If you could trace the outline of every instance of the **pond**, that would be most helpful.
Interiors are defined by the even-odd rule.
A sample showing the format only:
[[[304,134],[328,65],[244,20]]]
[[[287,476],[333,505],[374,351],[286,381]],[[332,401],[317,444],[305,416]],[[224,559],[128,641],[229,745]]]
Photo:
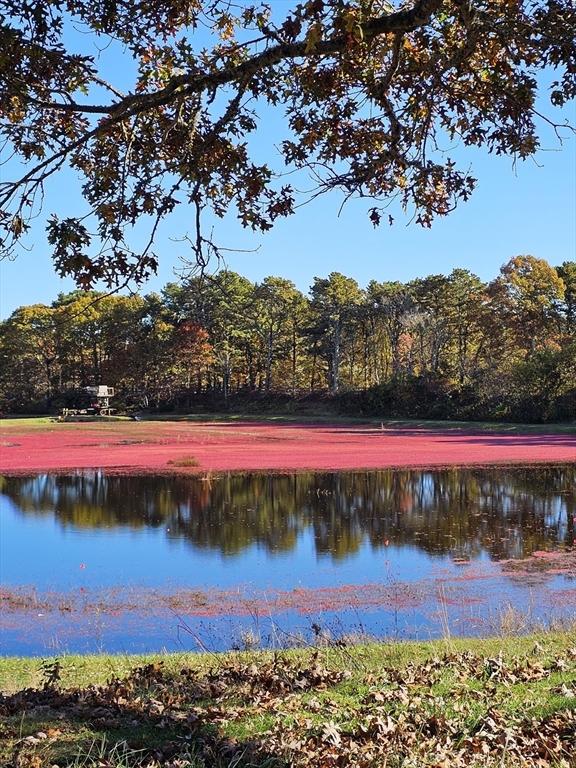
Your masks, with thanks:
[[[285,645],[369,636],[403,639],[513,632],[568,622],[576,617],[576,464],[567,466],[368,471],[364,472],[182,476],[118,476],[96,472],[0,477],[1,653],[34,654],[107,651],[119,652]]]

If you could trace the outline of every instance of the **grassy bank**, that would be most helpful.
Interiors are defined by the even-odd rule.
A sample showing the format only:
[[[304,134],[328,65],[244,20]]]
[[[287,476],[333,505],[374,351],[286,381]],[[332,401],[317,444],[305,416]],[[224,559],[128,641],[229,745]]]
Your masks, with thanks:
[[[334,647],[283,652],[277,655],[265,652],[201,655],[64,657],[56,665],[34,659],[0,659],[0,686],[5,692],[0,701],[0,764],[17,768],[41,768],[45,765],[123,768],[140,765],[176,768],[228,768],[308,766],[403,766],[576,766],[576,637],[557,633],[518,638]]]
[[[140,421],[167,423],[223,422],[230,423],[249,421],[277,424],[315,424],[354,425],[370,425],[387,429],[423,429],[489,433],[520,434],[576,434],[576,422],[533,424],[498,422],[484,422],[437,420],[429,420],[358,418],[340,416],[333,414],[290,414],[250,413],[205,413],[183,414],[147,414],[138,417]],[[58,428],[74,429],[87,424],[121,424],[125,426],[135,422],[129,417],[118,416],[91,421],[73,422],[58,422],[55,416],[7,416],[0,419],[0,429],[13,431],[35,429],[54,428],[57,423]]]

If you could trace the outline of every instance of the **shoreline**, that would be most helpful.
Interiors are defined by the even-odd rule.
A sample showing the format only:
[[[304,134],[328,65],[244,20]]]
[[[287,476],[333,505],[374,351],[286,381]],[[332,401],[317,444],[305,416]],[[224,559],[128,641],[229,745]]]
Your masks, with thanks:
[[[236,652],[231,653],[64,656],[40,659],[0,658],[0,760],[2,764],[36,766],[124,766],[128,768],[209,768],[354,765],[360,768],[389,764],[399,756],[403,764],[487,768],[491,766],[572,766],[576,712],[576,650],[573,633],[564,632],[501,637],[484,640],[444,638],[434,642],[400,642],[347,645],[314,645],[303,649]]]

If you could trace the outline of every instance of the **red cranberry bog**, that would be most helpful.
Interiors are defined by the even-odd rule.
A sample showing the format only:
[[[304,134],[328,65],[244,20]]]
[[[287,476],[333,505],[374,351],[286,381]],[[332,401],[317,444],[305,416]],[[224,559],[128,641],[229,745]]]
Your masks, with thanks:
[[[372,615],[410,638],[445,632],[484,635],[500,630],[503,620],[517,629],[530,629],[535,600],[548,611],[543,619],[567,621],[576,614],[575,503],[576,434],[569,431],[507,431],[359,423],[273,423],[247,420],[101,421],[78,423],[7,421],[0,436],[0,469],[9,506],[11,485],[30,480],[28,501],[19,509],[12,504],[6,515],[8,533],[21,526],[28,553],[12,557],[15,577],[6,579],[0,593],[5,652],[35,654],[56,650],[91,651],[97,642],[107,651],[207,646],[212,636],[220,639],[211,648],[221,650],[267,636],[275,643],[295,638],[294,626],[307,628],[309,639],[328,626],[333,634],[353,634],[351,627],[382,637],[380,626],[363,619]],[[341,473],[363,471],[372,477],[379,469],[409,473],[411,468],[423,468],[422,480],[435,493],[451,480],[440,473],[462,466],[480,473],[490,467],[524,467],[569,466],[552,493],[541,497],[542,520],[552,533],[538,536],[515,560],[514,543],[529,532],[503,517],[490,531],[483,523],[487,513],[479,507],[464,523],[475,531],[470,553],[444,547],[439,558],[418,537],[400,542],[383,530],[382,510],[376,512],[374,527],[361,530],[358,557],[353,546],[342,560],[315,549],[315,540],[329,516],[309,511],[311,497],[329,500],[347,496],[327,479]],[[221,495],[210,487],[229,474],[269,478],[295,473],[312,478],[298,517],[293,515],[294,542],[306,540],[308,561],[294,543],[291,551],[257,554],[277,533],[268,530],[244,548],[251,554],[253,571],[228,561],[228,581],[223,581],[213,562],[230,554],[210,541],[195,542],[174,530],[181,511],[201,538],[212,524],[204,511],[218,506],[220,526],[228,525],[239,513],[256,523],[263,485],[236,510],[233,492],[223,508]],[[82,495],[92,484],[99,499],[107,483],[121,502],[117,520],[101,515],[94,524],[61,515],[67,496],[79,494],[72,478],[81,477]],[[154,508],[153,478],[163,478],[161,496],[178,510],[178,516],[148,525],[127,518],[127,505]],[[362,482],[349,495],[341,537],[357,509],[378,506],[362,494]],[[408,520],[417,518],[410,493],[401,489],[388,510]],[[102,541],[100,554],[82,555],[89,532]],[[512,560],[504,547],[495,561],[492,556],[502,535],[509,538]],[[508,504],[498,489],[486,501],[487,506]],[[52,565],[33,563],[52,546]],[[518,498],[530,498],[530,481],[520,487]],[[18,568],[25,570],[28,556],[31,576],[28,581],[18,576]],[[81,498],[79,508],[90,510],[93,501]],[[283,575],[273,574],[284,558]],[[279,517],[294,512],[290,502]],[[36,523],[44,525],[45,534],[34,531]],[[114,549],[124,536],[125,550]],[[61,570],[62,578],[43,576]],[[46,491],[51,485],[57,490],[51,498]],[[34,499],[41,501],[37,515],[34,511]],[[450,536],[450,526],[438,536]],[[553,512],[558,520],[545,522]]]
[[[0,433],[0,472],[13,473],[98,469],[117,473],[231,471],[270,471],[381,469],[391,467],[422,467],[488,465],[519,463],[563,463],[576,461],[576,433],[516,432],[497,432],[469,429],[445,429],[418,427],[388,427],[384,425],[269,423],[255,421],[133,422],[55,423],[40,427],[27,427],[24,420],[15,426],[13,422]]]

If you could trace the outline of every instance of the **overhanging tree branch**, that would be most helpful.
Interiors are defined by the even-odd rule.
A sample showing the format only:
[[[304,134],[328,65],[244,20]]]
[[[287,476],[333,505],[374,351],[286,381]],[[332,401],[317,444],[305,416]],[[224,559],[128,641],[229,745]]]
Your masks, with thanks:
[[[562,125],[547,116],[539,120],[534,104],[543,87],[537,75],[542,68],[557,73],[550,94],[552,105],[560,107],[576,95],[576,8],[571,0],[472,0],[418,0],[410,7],[392,11],[387,0],[319,0],[295,1],[282,21],[272,21],[264,6],[254,8],[221,0],[182,0],[173,4],[152,0],[136,12],[131,4],[110,2],[101,7],[88,0],[75,0],[73,12],[89,33],[122,41],[137,66],[136,82],[127,95],[102,77],[97,59],[68,53],[64,31],[70,20],[49,0],[38,0],[34,13],[14,0],[0,0],[10,11],[0,29],[0,115],[3,138],[26,167],[14,174],[15,180],[0,184],[0,227],[5,232],[1,251],[10,254],[27,230],[34,202],[46,179],[68,165],[82,178],[81,192],[89,207],[85,216],[48,219],[49,239],[59,273],[73,275],[85,288],[117,274],[121,281],[135,261],[137,280],[156,268],[148,252],[138,255],[129,244],[131,230],[149,217],[153,237],[160,222],[179,205],[192,205],[195,223],[206,208],[219,218],[232,211],[244,227],[265,233],[279,217],[292,215],[303,196],[284,180],[302,171],[315,179],[317,193],[338,187],[345,199],[354,196],[405,209],[409,217],[426,227],[470,196],[476,181],[440,148],[442,137],[516,159],[530,157],[539,149],[541,125]],[[285,134],[273,143],[265,163],[249,139],[273,108],[283,111]],[[208,27],[214,45],[199,49],[194,44],[194,23]],[[80,103],[96,85],[112,94],[110,104]],[[202,246],[211,241],[196,227],[196,259],[203,264]],[[380,223],[379,208],[368,209],[372,224]]]
[[[67,112],[111,115],[113,120],[128,118],[141,112],[167,105],[172,101],[176,93],[200,94],[222,86],[246,80],[255,74],[286,60],[302,58],[324,57],[344,52],[349,44],[349,38],[344,35],[338,35],[326,40],[320,41],[312,46],[305,40],[289,43],[280,43],[236,66],[223,68],[214,72],[179,74],[172,77],[164,88],[149,94],[130,94],[109,105],[88,105],[73,103],[42,102],[29,97],[30,102],[41,108]],[[420,0],[410,9],[384,15],[358,24],[364,41],[368,42],[382,35],[393,33],[408,33],[427,23],[434,12],[441,7],[443,0]]]

